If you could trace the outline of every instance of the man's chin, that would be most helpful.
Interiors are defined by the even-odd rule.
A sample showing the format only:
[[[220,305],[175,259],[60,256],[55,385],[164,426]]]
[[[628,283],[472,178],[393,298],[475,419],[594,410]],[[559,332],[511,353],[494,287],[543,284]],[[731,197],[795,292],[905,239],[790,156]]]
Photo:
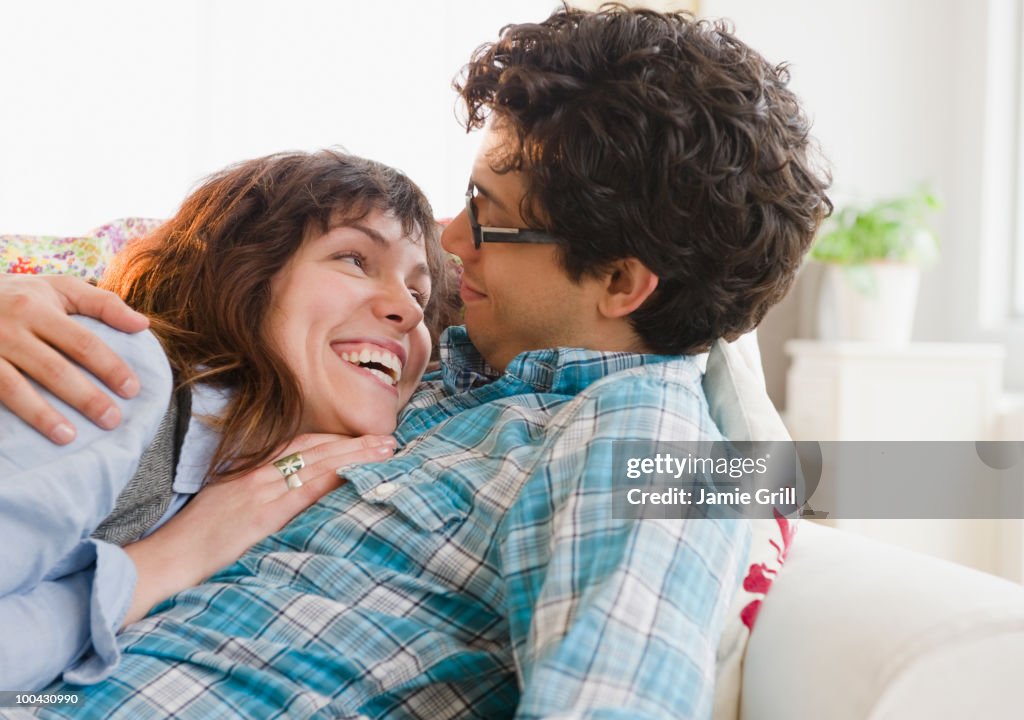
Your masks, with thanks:
[[[465,317],[464,322],[467,335],[474,348],[481,354],[486,362],[493,367],[491,359],[494,356],[492,344],[486,334],[476,331],[473,326],[468,317]]]

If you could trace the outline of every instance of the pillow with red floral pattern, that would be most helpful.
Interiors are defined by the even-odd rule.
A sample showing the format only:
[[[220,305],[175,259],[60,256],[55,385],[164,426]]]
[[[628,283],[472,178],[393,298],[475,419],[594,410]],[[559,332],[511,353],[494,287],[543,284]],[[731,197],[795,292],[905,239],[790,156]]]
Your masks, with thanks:
[[[716,657],[716,682],[713,713],[714,720],[735,720],[739,717],[743,662],[749,637],[754,627],[763,601],[784,563],[797,527],[796,518],[787,517],[775,509],[773,520],[761,519],[751,520],[751,545],[741,584],[728,610]],[[754,336],[730,344],[718,339],[710,352],[703,384],[712,417],[725,437],[734,442],[759,441],[788,441],[790,437],[766,392]],[[743,354],[744,341],[749,343],[754,351]]]

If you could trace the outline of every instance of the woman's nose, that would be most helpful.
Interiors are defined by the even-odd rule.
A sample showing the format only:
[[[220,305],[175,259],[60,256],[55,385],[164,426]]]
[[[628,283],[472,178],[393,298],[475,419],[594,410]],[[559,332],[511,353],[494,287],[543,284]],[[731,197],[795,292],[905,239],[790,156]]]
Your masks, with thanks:
[[[396,323],[403,332],[407,332],[423,321],[424,311],[420,304],[405,285],[401,283],[392,285],[383,293],[378,305],[378,313],[389,321]]]

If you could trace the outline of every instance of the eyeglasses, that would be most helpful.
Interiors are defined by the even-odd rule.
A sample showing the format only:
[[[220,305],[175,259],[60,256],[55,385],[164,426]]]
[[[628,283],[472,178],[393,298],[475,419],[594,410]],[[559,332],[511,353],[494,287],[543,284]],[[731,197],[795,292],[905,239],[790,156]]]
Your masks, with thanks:
[[[466,194],[466,208],[469,221],[473,234],[475,248],[480,249],[482,242],[509,243],[549,244],[558,244],[562,242],[560,238],[545,232],[532,229],[510,228],[482,226],[477,222],[474,201],[476,187],[471,179]]]

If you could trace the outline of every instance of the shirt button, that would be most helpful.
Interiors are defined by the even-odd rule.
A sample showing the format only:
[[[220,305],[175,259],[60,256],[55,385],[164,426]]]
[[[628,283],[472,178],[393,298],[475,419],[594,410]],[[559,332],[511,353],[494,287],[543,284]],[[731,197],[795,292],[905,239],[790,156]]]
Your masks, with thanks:
[[[381,500],[385,500],[395,494],[399,489],[398,485],[388,482],[383,482],[371,491],[370,494],[373,499]]]

